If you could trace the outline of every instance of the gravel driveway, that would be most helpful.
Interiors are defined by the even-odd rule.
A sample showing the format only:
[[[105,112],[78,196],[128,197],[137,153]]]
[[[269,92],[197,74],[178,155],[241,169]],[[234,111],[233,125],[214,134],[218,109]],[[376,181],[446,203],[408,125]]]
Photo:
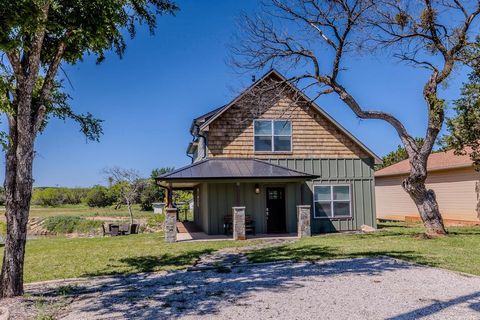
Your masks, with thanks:
[[[480,319],[480,278],[434,268],[423,267],[388,258],[370,258],[310,263],[297,263],[285,262],[233,268],[231,272],[224,269],[196,272],[185,271],[166,274],[148,274],[123,277],[111,277],[75,283],[67,292],[68,302],[60,314],[63,319],[282,319]],[[33,286],[28,290],[34,295],[40,288]],[[48,288],[44,287],[40,289],[45,293]],[[49,288],[53,290],[58,283]]]

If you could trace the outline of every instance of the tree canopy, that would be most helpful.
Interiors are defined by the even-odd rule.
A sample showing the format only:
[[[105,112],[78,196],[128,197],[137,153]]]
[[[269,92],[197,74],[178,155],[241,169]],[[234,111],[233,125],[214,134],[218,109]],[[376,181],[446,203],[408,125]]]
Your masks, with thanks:
[[[450,148],[454,148],[457,154],[469,154],[473,161],[477,170],[480,170],[480,68],[477,67],[469,76],[468,82],[463,85],[460,98],[454,102],[456,114],[454,117],[447,119],[447,125],[449,132],[442,140],[443,144]]]
[[[178,8],[171,0],[86,0],[0,0],[0,52],[4,54],[0,55],[0,111],[10,116],[16,112],[15,101],[19,88],[33,82],[32,103],[32,116],[38,118],[36,129],[40,131],[45,127],[49,118],[72,119],[80,125],[81,132],[90,140],[98,140],[102,132],[101,121],[93,117],[91,113],[76,114],[69,105],[69,96],[62,90],[63,83],[57,80],[57,74],[62,62],[73,64],[83,59],[85,55],[96,55],[98,64],[103,61],[107,52],[112,50],[122,58],[126,48],[125,36],[134,38],[138,25],[146,24],[152,34],[156,28],[158,15],[175,12]],[[7,135],[2,133],[4,147],[8,142]]]
[[[158,16],[165,13],[172,14],[179,8],[169,0],[0,0],[0,112],[6,115],[8,123],[8,132],[1,132],[2,144],[6,150],[5,169],[5,212],[8,228],[4,250],[2,269],[0,276],[0,297],[9,297],[23,294],[23,276],[26,235],[33,181],[34,144],[38,133],[42,131],[51,117],[63,119],[70,118],[80,124],[81,130],[89,140],[98,140],[102,132],[101,121],[93,117],[91,113],[76,114],[68,104],[69,97],[62,88],[63,83],[57,78],[62,63],[73,64],[83,59],[85,55],[95,55],[98,63],[105,59],[106,52],[113,50],[120,58],[125,53],[127,36],[134,38],[138,25],[146,24],[152,34],[155,30]]]

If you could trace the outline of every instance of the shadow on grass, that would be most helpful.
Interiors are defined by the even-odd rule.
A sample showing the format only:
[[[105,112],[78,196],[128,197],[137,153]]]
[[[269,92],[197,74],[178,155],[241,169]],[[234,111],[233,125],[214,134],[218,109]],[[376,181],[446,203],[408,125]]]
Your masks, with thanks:
[[[453,227],[447,228],[449,237],[450,236],[454,236],[469,235],[480,235],[480,226],[475,226],[477,227]]]
[[[351,252],[342,252],[337,249],[328,246],[306,245],[299,247],[284,245],[286,246],[273,247],[260,249],[246,253],[251,262],[269,262],[286,260],[301,261],[308,261],[327,260],[351,258],[370,258],[386,256],[430,266],[436,266],[433,262],[426,259],[422,256],[413,251],[389,250],[375,250],[369,251],[367,250]]]
[[[201,250],[194,250],[178,254],[172,254],[168,253],[158,256],[153,255],[130,257],[115,259],[111,259],[110,262],[104,269],[88,273],[82,275],[82,277],[90,277],[108,275],[113,275],[135,273],[146,273],[158,271],[178,269],[190,266],[202,255],[210,253],[214,251],[214,249],[203,249]],[[125,271],[117,271],[119,270],[127,270]]]

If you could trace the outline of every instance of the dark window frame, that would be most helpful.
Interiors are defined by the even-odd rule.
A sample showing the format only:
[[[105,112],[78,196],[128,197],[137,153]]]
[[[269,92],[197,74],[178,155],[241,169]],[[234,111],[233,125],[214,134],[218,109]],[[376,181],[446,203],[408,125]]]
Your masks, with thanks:
[[[253,137],[254,153],[291,153],[293,149],[293,125],[291,120],[287,119],[255,119],[253,126]],[[275,150],[275,137],[290,137],[290,143],[289,150]],[[271,150],[257,150],[256,141],[256,137],[269,137],[271,142]],[[255,127],[257,122],[270,122],[271,128],[271,134],[255,134]],[[290,125],[290,134],[287,135],[283,134],[275,134],[275,122],[288,122]]]
[[[343,219],[347,220],[353,218],[353,189],[351,184],[347,183],[341,183],[337,184],[313,184],[313,215],[314,219],[344,220]],[[349,190],[349,200],[337,200],[333,199],[333,188],[337,186],[348,186]],[[348,201],[349,205],[349,216],[335,216],[334,209],[334,202],[346,202]],[[315,200],[315,187],[330,187],[330,200]],[[316,202],[321,203],[330,203],[331,216],[317,216],[316,207]]]

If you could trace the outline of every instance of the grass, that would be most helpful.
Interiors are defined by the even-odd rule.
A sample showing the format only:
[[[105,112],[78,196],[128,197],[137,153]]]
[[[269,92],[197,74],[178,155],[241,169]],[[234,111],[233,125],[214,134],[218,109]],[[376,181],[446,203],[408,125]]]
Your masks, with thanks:
[[[162,233],[153,233],[116,237],[76,238],[72,239],[57,237],[27,241],[25,273],[25,282],[31,282],[66,278],[183,269],[191,265],[200,255],[228,247],[238,247],[252,244],[252,241],[214,241],[165,244]],[[380,224],[380,231],[372,234],[333,234],[316,236],[278,247],[258,249],[248,253],[249,259],[254,262],[289,260],[303,261],[380,256],[385,255],[431,266],[480,275],[480,227],[449,228],[450,234],[444,238],[426,239],[421,236],[423,229],[419,226],[407,227],[400,223]]]
[[[248,253],[249,259],[255,262],[277,261],[282,260],[308,261],[346,258],[369,257],[385,255],[421,264],[474,274],[480,276],[480,227],[453,227],[449,228],[450,235],[444,237],[432,239],[425,239],[422,235],[423,229],[420,225],[408,227],[401,223],[380,224],[380,231],[372,234],[335,234],[316,236],[304,239],[288,245],[272,248],[266,248]]]
[[[57,279],[105,275],[182,269],[190,266],[200,255],[218,250],[227,247],[236,247],[251,244],[251,242],[219,241],[198,242],[166,244],[162,233],[153,233],[116,237],[76,238],[72,239],[57,237],[32,240],[27,241],[25,269],[25,282],[33,282]],[[0,252],[1,257],[4,252]]]
[[[30,210],[30,217],[36,217],[45,218],[55,216],[69,216],[92,217],[96,216],[109,217],[128,217],[128,210],[125,205],[118,209],[115,209],[114,206],[103,208],[92,208],[82,204],[77,205],[64,205],[56,207],[52,207],[32,206]],[[141,211],[139,205],[134,205],[134,218],[145,218],[153,215],[153,211]],[[5,208],[0,206],[0,211],[3,215]]]

